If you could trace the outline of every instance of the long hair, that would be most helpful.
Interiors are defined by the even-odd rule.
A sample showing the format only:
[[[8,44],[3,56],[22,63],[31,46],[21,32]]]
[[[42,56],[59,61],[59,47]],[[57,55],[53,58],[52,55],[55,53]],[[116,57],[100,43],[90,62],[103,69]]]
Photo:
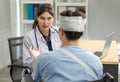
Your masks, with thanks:
[[[38,24],[37,17],[39,17],[42,13],[47,12],[49,12],[51,16],[55,17],[54,16],[54,12],[53,8],[51,4],[43,4],[41,5],[36,9],[35,14],[35,19],[32,26],[33,30]]]

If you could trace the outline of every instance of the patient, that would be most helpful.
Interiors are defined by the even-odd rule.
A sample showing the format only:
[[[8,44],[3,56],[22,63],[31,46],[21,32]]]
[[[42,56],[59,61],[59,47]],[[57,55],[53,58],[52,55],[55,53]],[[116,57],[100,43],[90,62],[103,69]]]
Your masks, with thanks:
[[[60,22],[59,36],[62,42],[62,46],[61,49],[54,51],[49,52],[40,54],[35,60],[35,77],[34,81],[37,82],[42,79],[45,81],[43,82],[86,82],[94,80],[99,79],[102,77],[103,73],[103,67],[101,62],[99,58],[89,51],[85,49],[79,47],[79,41],[82,35],[83,35],[84,29],[84,24],[85,24],[80,15],[79,12],[75,11],[68,10],[60,13],[61,17]],[[65,51],[66,51],[69,53],[71,53],[78,58],[78,62],[80,59],[82,62],[83,63],[78,63],[77,60],[74,59],[69,56]],[[35,53],[31,55],[33,56],[36,55]],[[34,51],[35,50],[30,50],[30,52]],[[84,63],[85,65],[82,64]]]

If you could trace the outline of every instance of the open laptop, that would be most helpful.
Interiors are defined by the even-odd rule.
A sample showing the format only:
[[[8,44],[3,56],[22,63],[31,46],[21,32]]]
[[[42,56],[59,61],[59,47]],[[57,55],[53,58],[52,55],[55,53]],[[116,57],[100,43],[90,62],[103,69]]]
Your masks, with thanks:
[[[100,59],[104,57],[105,55],[106,57],[106,55],[109,51],[109,50],[112,40],[114,33],[114,32],[110,33],[106,38],[106,40],[104,46],[103,51],[95,51],[94,54],[100,58]]]

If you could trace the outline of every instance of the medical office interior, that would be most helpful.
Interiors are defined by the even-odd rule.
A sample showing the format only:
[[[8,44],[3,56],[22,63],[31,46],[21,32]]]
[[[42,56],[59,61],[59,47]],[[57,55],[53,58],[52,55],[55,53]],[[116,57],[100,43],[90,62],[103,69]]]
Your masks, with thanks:
[[[67,3],[74,3],[72,2],[82,3],[79,1],[87,1],[87,10],[86,14],[87,20],[87,24],[86,26],[87,30],[85,34],[85,38],[82,39],[91,40],[105,40],[105,38],[109,33],[114,32],[114,35],[113,40],[116,41],[116,46],[118,58],[119,61],[120,49],[120,9],[120,0],[50,0],[54,2],[53,3],[53,4],[55,8],[55,1],[64,1]],[[31,29],[30,25],[27,26],[29,27],[26,31],[26,27],[25,29],[22,22],[21,24],[21,18],[25,16],[25,12],[23,15],[21,15],[22,9],[23,8],[21,4],[22,1],[33,1],[31,2],[38,1],[38,2],[43,0],[0,0],[0,82],[11,82],[9,72],[9,68],[6,67],[9,65],[10,65],[10,55],[9,51],[8,38],[10,37],[14,37],[24,35],[27,31]],[[120,82],[120,71],[119,62],[118,65],[118,82]],[[44,0],[42,1],[46,1],[48,0]],[[58,14],[57,12],[56,14]]]

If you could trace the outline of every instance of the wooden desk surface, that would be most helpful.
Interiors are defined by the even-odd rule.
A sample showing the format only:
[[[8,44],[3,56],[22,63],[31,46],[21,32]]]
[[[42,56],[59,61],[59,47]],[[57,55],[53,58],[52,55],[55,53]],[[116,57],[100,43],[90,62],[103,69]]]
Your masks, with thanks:
[[[95,50],[99,51],[102,51],[104,47],[105,41],[103,40],[80,40],[79,44],[81,48],[84,48],[91,51],[97,51]],[[116,41],[112,41],[109,52],[108,53],[105,57],[101,59],[102,63],[105,64],[118,64],[119,63],[117,51],[116,45]]]

